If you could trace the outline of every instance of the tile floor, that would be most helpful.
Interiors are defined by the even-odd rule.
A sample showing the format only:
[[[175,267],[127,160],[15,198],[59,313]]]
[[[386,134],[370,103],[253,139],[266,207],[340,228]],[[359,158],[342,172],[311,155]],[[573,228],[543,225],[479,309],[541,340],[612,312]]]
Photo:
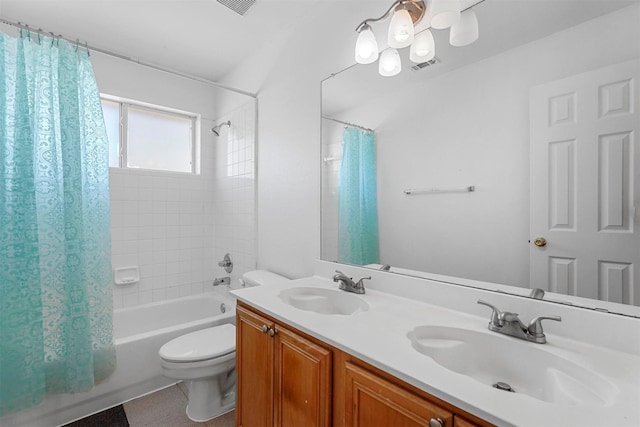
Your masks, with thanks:
[[[128,402],[122,405],[127,419],[114,422],[99,421],[94,417],[89,417],[73,423],[73,427],[175,427],[233,427],[235,423],[233,411],[204,423],[193,422],[186,415],[187,395],[186,387],[180,383],[173,386]],[[96,420],[100,425],[96,425]]]
[[[182,382],[176,385],[128,402],[123,405],[130,427],[156,427],[160,426],[167,427],[232,427],[235,425],[234,416],[235,412],[230,412],[205,423],[199,423],[191,421],[186,415],[185,411],[188,401],[186,388]]]

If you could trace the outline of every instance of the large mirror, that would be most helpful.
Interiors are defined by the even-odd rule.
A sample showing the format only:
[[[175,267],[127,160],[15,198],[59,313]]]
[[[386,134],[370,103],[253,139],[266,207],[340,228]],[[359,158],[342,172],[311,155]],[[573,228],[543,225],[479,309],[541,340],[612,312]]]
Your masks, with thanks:
[[[421,276],[527,296],[534,287],[546,291],[545,299],[640,317],[640,232],[640,211],[640,148],[637,141],[639,123],[640,3],[636,1],[559,1],[487,0],[474,6],[481,33],[476,43],[461,48],[449,46],[447,30],[434,30],[437,62],[414,72],[406,52],[401,52],[403,71],[395,77],[380,77],[377,63],[351,66],[326,78],[322,85],[322,259],[377,268],[389,267],[391,272]],[[362,182],[375,183],[373,190],[375,215],[363,222],[378,221],[374,232],[366,228],[346,236],[344,220],[372,200],[370,194],[357,210],[348,198],[346,163],[346,125],[372,130],[375,147],[373,173],[368,171]],[[377,246],[363,257],[344,255],[344,247]],[[379,16],[386,3],[375,1],[362,14]],[[372,169],[359,164],[360,171]]]

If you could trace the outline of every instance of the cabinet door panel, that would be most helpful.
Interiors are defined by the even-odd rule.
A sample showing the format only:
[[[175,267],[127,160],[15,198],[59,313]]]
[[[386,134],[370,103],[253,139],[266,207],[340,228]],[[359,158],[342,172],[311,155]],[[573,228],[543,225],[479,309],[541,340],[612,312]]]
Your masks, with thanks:
[[[454,427],[479,427],[480,425],[469,421],[456,415],[454,417]]]
[[[276,380],[275,401],[275,425],[284,427],[317,426],[329,426],[331,422],[332,356],[331,351],[319,346],[284,328],[279,328],[275,336],[275,376]]]
[[[439,418],[444,421],[445,426],[452,426],[453,417],[451,412],[437,406],[380,377],[353,364],[347,362],[345,366],[345,410],[346,426],[361,427],[391,426],[398,427],[409,427],[428,426],[430,418]]]
[[[273,393],[274,389],[273,378],[273,339],[261,330],[265,324],[270,328],[273,324],[268,320],[246,310],[241,307],[237,307],[237,340],[236,344],[237,356],[236,363],[238,379],[236,418],[236,425],[246,427],[262,427],[271,425],[273,421]]]

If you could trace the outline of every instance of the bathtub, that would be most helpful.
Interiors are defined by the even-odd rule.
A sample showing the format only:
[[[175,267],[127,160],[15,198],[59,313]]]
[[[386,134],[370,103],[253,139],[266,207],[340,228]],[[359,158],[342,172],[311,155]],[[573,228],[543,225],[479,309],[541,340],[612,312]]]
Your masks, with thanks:
[[[222,299],[214,294],[207,293],[198,295],[148,304],[136,307],[114,310],[114,339],[116,348],[117,364],[115,372],[106,380],[87,392],[71,394],[50,395],[38,406],[0,419],[0,425],[7,427],[19,426],[48,427],[62,425],[174,384],[176,381],[162,376],[158,354],[159,348],[165,343],[172,339],[189,332],[225,323],[235,323],[235,302],[229,298]],[[221,312],[221,306],[224,302],[225,312]]]

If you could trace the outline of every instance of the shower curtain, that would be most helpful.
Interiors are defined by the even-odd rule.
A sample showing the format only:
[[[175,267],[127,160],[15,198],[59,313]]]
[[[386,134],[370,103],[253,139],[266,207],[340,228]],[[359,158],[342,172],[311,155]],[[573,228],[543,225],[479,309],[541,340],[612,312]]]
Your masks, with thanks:
[[[372,132],[350,127],[346,127],[343,134],[342,151],[342,158],[339,181],[339,198],[338,261],[351,264],[364,265],[379,262],[377,195],[375,145],[375,137]]]
[[[24,32],[17,38],[0,33],[0,226],[0,417],[37,404],[43,400],[45,393],[70,393],[88,390],[115,369],[115,351],[112,338],[112,301],[111,288],[108,144],[99,94],[87,51],[63,41]]]

